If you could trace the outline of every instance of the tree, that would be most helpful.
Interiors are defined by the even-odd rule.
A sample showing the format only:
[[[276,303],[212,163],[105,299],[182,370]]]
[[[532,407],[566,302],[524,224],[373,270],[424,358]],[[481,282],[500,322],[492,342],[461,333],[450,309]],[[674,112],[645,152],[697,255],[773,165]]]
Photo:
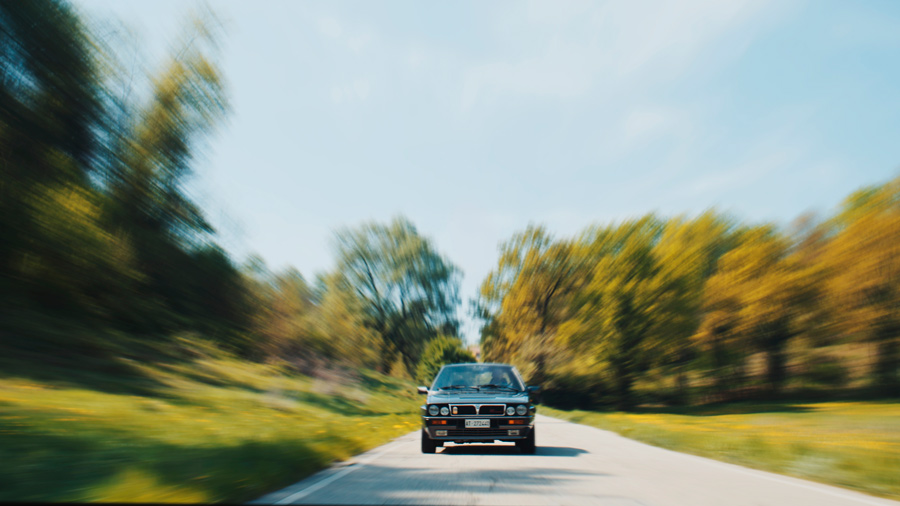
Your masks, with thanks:
[[[480,298],[474,305],[482,310],[481,318],[487,321],[481,333],[486,358],[516,363],[531,382],[542,383],[547,379],[549,362],[558,354],[559,344],[553,342],[558,327],[568,316],[568,299],[581,281],[585,265],[576,254],[577,245],[570,241],[554,241],[543,227],[530,226],[524,231],[515,235],[501,246],[501,256],[496,269],[490,273],[481,286]]]
[[[669,295],[672,299],[671,311],[667,314],[670,320],[666,325],[668,332],[656,336],[664,340],[655,347],[660,350],[656,359],[668,368],[672,368],[677,376],[678,399],[684,401],[687,384],[686,371],[688,364],[696,355],[696,350],[691,339],[697,332],[703,319],[703,303],[704,285],[712,273],[719,258],[731,248],[733,221],[709,210],[692,220],[676,218],[666,222],[658,244],[653,249],[660,268],[659,276],[668,280],[672,289]]]
[[[317,297],[317,303],[309,320],[320,349],[330,358],[340,361],[344,361],[358,367],[377,368],[381,362],[379,354],[382,347],[382,338],[376,331],[367,326],[366,308],[363,302],[351,292],[341,287],[340,276],[335,272],[320,278],[320,292]]]
[[[735,359],[741,360],[752,350],[762,351],[766,357],[766,377],[770,391],[777,394],[786,380],[786,363],[785,348],[789,340],[801,332],[800,324],[803,314],[813,297],[814,279],[795,256],[790,255],[788,241],[770,225],[746,228],[741,233],[738,245],[723,255],[719,261],[716,274],[707,283],[706,305],[707,317],[701,338],[707,342],[714,353],[717,367]]]
[[[266,267],[264,262],[258,258],[252,258],[245,267],[243,275],[249,296],[254,300],[251,329],[255,339],[252,353],[257,356],[271,358],[291,359],[313,350],[311,331],[312,326],[308,320],[315,309],[312,291],[301,274],[292,267],[280,273],[272,273]]]
[[[430,341],[424,352],[417,368],[416,378],[423,385],[431,384],[434,378],[442,366],[448,364],[476,362],[475,358],[470,351],[465,348],[461,339],[449,336],[439,336]]]
[[[652,215],[625,223],[605,233],[592,232],[596,242],[591,247],[596,252],[601,252],[587,285],[577,299],[576,316],[559,327],[561,338],[572,344],[579,351],[592,354],[603,369],[611,378],[614,386],[616,402],[621,409],[630,409],[634,404],[632,388],[639,374],[650,366],[667,330],[667,324],[673,320],[680,306],[676,282],[664,277],[654,251],[663,229],[663,223]]]
[[[368,223],[355,229],[343,230],[337,234],[337,264],[335,287],[356,300],[363,313],[366,327],[378,333],[381,339],[380,370],[387,373],[398,355],[404,362],[408,371],[413,371],[425,344],[439,334],[456,334],[458,327],[456,312],[458,304],[459,270],[435,250],[429,240],[419,235],[415,227],[407,219],[397,218],[387,225]]]
[[[900,183],[900,177],[879,187],[865,189],[849,196],[835,222],[837,233],[826,247],[825,260],[831,274],[826,285],[831,313],[841,315],[834,324],[852,338],[874,342],[878,348],[878,358],[874,370],[876,383],[896,394],[900,388],[900,277]]]
[[[213,258],[200,252],[214,250],[213,231],[199,207],[191,200],[185,187],[192,172],[193,161],[204,140],[224,118],[228,110],[222,78],[213,58],[217,45],[213,18],[195,19],[176,54],[165,63],[161,72],[152,78],[150,100],[135,107],[130,121],[113,123],[117,129],[107,134],[109,154],[101,181],[106,196],[105,227],[125,236],[134,247],[136,264],[144,276],[138,289],[147,296],[132,299],[135,306],[130,312],[146,315],[144,319],[153,331],[169,332],[187,327],[196,327],[193,322],[207,318],[209,307],[195,301],[197,289],[185,282]],[[218,285],[209,278],[211,282],[203,288],[213,290]],[[230,265],[230,275],[237,276],[236,269]],[[219,262],[219,268],[231,264]]]
[[[213,231],[184,188],[201,141],[225,115],[227,107],[222,81],[213,59],[214,39],[210,17],[195,21],[181,49],[151,82],[151,97],[145,103],[117,98],[109,87],[112,69],[118,64],[65,1],[37,0],[30,2],[0,2],[0,280],[4,300],[0,312],[11,313],[22,307],[69,321],[157,335],[183,329],[198,330],[233,346],[240,346],[247,316],[240,277],[227,255],[213,242]]]
[[[100,279],[109,280],[108,274],[114,272],[127,279],[133,275],[125,264],[120,272],[108,261],[119,252],[125,257],[128,246],[98,226],[100,197],[89,182],[99,145],[98,132],[102,129],[104,112],[97,60],[87,31],[70,6],[59,1],[39,0],[32,2],[0,2],[0,182],[0,277],[17,285],[12,291],[30,294],[58,310],[71,309],[92,312],[94,304],[86,298]]]

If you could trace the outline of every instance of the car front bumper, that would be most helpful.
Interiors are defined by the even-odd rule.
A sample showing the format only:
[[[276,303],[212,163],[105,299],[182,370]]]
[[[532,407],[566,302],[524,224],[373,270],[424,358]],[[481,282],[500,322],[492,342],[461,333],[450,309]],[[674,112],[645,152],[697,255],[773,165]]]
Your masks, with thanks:
[[[467,442],[515,441],[527,438],[534,426],[534,416],[514,417],[479,417],[475,416],[465,417],[423,417],[423,428],[431,439],[442,441]],[[490,420],[490,427],[466,428],[465,419]]]

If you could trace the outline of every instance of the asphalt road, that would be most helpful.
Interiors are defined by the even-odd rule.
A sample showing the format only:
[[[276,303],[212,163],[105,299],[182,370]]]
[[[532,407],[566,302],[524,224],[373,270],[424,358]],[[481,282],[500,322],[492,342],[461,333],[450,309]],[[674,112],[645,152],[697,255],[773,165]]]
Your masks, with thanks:
[[[900,502],[886,500],[843,489],[747,468],[649,446],[609,432],[539,415],[536,422],[538,449],[536,455],[521,455],[512,444],[447,446],[436,454],[420,454],[418,431],[319,473],[290,487],[261,498],[253,503],[282,504],[424,504],[670,506],[808,505],[813,506],[900,505]]]

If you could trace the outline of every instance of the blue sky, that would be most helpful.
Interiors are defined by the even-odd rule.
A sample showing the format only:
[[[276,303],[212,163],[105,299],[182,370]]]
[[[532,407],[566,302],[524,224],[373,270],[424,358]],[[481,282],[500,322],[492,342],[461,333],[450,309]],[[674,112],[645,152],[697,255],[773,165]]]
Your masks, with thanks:
[[[309,279],[333,265],[333,230],[403,214],[464,272],[461,294],[465,303],[497,260],[497,245],[530,223],[543,223],[560,236],[572,236],[591,223],[606,223],[650,212],[693,215],[713,206],[749,221],[772,220],[783,224],[810,210],[827,215],[851,190],[899,175],[900,144],[900,1],[683,0],[664,1],[331,2],[258,0],[209,2],[226,27],[220,58],[234,112],[209,143],[191,187],[220,232],[222,242],[238,260],[256,252],[275,270],[294,265]],[[94,19],[122,22],[148,62],[159,61],[195,4],[180,1],[77,0],[74,4]],[[465,337],[477,340],[477,327],[466,318]]]

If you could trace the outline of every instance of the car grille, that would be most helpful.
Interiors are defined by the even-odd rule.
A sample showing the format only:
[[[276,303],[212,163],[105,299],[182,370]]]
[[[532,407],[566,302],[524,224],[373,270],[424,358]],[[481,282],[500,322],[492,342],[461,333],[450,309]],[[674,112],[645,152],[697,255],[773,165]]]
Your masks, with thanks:
[[[482,405],[479,409],[479,415],[503,415],[505,412],[505,405]]]
[[[451,415],[473,415],[477,414],[476,406],[472,405],[451,405]]]
[[[469,429],[465,430],[447,430],[447,437],[467,437],[490,436],[504,437],[508,436],[508,431],[505,429]]]
[[[505,415],[506,404],[487,404],[483,405],[469,404],[462,404],[456,405],[450,404],[450,414],[456,416],[482,415],[483,416],[501,416]]]

